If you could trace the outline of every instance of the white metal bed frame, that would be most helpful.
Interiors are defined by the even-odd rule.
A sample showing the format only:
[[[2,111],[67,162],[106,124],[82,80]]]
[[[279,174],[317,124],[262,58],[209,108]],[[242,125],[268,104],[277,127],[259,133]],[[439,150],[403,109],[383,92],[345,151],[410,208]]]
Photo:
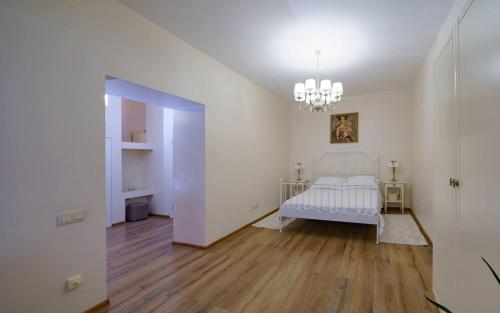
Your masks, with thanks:
[[[371,159],[365,152],[330,152],[323,155],[312,163],[312,179],[315,180],[319,177],[324,176],[328,176],[345,177],[359,175],[366,175],[375,176],[377,180],[376,195],[377,206],[378,206],[380,194],[378,182],[380,171],[379,158]],[[326,212],[314,210],[288,210],[282,207],[287,198],[286,194],[287,190],[291,191],[291,188],[297,183],[289,182],[280,182],[280,204],[279,215],[280,233],[281,231],[281,221],[282,217],[298,218],[342,222],[367,224],[376,225],[376,242],[379,243],[380,215],[380,208],[378,208],[376,215],[370,215],[335,213]],[[364,193],[367,189],[373,192],[373,185],[355,185],[348,188],[355,188],[356,202],[358,189],[363,191],[363,206],[364,204]],[[323,190],[328,190],[331,188],[338,188],[338,185],[320,184],[319,192],[322,200],[326,194],[322,194]],[[352,203],[351,199],[344,199],[340,198],[341,204],[346,200],[348,204]],[[295,205],[307,205],[307,203],[297,203]],[[285,191],[285,196],[283,201],[283,191]],[[340,199],[334,199],[335,204]],[[291,200],[293,197],[293,193],[291,193]],[[348,190],[347,195],[351,194]],[[329,202],[330,195],[327,198]]]

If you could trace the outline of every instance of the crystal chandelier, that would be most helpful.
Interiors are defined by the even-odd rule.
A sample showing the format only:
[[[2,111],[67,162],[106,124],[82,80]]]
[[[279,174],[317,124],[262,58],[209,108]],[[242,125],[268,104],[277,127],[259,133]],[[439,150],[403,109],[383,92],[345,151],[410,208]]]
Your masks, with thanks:
[[[300,109],[308,110],[311,112],[325,112],[327,109],[331,111],[335,111],[335,103],[339,102],[343,93],[343,86],[341,82],[335,82],[332,84],[330,80],[327,79],[319,81],[319,57],[322,49],[317,50],[315,50],[316,58],[317,75],[316,79],[308,79],[303,83],[295,83],[294,92],[295,101],[298,102]]]

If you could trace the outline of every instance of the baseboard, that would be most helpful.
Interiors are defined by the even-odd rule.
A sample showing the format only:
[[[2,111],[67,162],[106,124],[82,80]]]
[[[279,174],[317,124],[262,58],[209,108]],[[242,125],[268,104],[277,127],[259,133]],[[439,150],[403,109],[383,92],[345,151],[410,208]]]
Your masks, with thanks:
[[[387,213],[386,213],[384,208],[382,206],[381,211],[382,214],[401,214],[401,207],[387,207],[388,211]],[[404,210],[406,215],[410,210],[410,208],[405,207]]]
[[[257,222],[274,213],[280,209],[278,208],[275,209],[254,220],[237,229],[217,240],[216,240],[209,244],[204,246],[187,243],[176,241],[172,241],[172,244],[177,245],[200,249],[206,249],[211,247],[234,234],[251,225]]]
[[[172,241],[172,244],[175,245],[183,246],[192,248],[201,249],[203,250],[207,248],[207,246],[199,245],[188,243],[176,241]]]
[[[83,313],[104,313],[109,307],[110,303],[111,302],[107,299],[103,301],[84,311]]]
[[[433,287],[432,290],[434,296],[434,300],[439,303],[440,303],[440,301],[436,291]]]
[[[161,214],[153,213],[149,213],[149,216],[152,216],[157,217],[170,219],[170,216],[169,215]]]
[[[150,213],[149,216],[153,216],[157,217],[170,219],[170,216],[168,215],[158,214]],[[126,219],[125,221],[123,221],[117,222],[112,224],[112,226],[116,226],[127,223]]]
[[[407,209],[417,225],[419,229],[423,235],[430,247],[434,246],[430,237],[414,213],[413,210],[409,209]]]

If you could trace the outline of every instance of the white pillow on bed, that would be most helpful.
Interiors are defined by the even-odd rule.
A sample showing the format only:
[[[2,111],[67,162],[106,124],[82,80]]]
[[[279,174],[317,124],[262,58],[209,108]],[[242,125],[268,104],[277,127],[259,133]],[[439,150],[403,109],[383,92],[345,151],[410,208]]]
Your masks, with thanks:
[[[352,176],[347,178],[345,182],[345,185],[376,185],[377,183],[375,176],[364,175],[360,175],[358,176]]]
[[[328,176],[322,176],[317,179],[314,184],[316,184],[323,185],[321,184],[328,185],[341,185],[345,184],[346,180],[346,179],[342,177]]]

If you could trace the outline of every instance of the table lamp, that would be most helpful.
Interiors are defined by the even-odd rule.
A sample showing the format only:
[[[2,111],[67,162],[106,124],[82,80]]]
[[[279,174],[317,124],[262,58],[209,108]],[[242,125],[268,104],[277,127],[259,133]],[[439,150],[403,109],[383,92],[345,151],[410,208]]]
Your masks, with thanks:
[[[397,181],[395,175],[396,168],[400,166],[398,161],[396,160],[390,160],[389,162],[388,160],[387,167],[393,168],[392,169],[393,174],[392,181],[395,182]]]
[[[302,169],[303,171],[303,166],[301,162],[296,162],[295,168],[297,171],[297,181],[302,181],[301,172]]]

